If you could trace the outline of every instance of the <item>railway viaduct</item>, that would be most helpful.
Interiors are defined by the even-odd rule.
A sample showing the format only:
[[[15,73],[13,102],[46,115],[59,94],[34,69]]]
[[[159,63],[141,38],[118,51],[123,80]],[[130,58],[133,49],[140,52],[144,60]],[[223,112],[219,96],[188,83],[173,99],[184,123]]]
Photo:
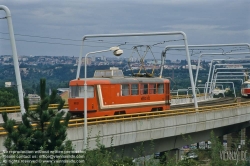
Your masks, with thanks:
[[[116,151],[119,152],[123,151],[124,155],[136,156],[138,152],[135,152],[134,149],[141,146],[141,142],[143,142],[143,147],[145,151],[145,154],[151,154],[157,152],[180,148],[180,147],[197,142],[208,140],[212,131],[218,136],[222,136],[230,133],[239,131],[250,126],[250,109],[249,105],[234,105],[234,106],[218,109],[215,111],[193,112],[193,113],[171,116],[156,116],[153,118],[148,118],[123,121],[103,124],[91,125],[89,128],[90,134],[89,141],[89,145],[91,148],[95,147],[97,136],[99,136],[100,142],[107,147],[114,146]],[[78,151],[83,147],[83,127],[76,127],[68,130],[69,139],[73,141]],[[152,152],[151,146],[153,140],[154,148]],[[209,109],[213,111],[213,108]]]
[[[137,156],[138,153],[133,150],[140,146],[143,141],[143,147],[146,155],[157,152],[180,148],[182,146],[209,139],[211,131],[214,131],[215,135],[220,136],[241,130],[250,126],[250,102],[237,103],[227,104],[226,106],[220,107],[203,107],[196,110],[193,108],[189,108],[172,111],[159,112],[142,116],[125,116],[120,119],[107,120],[103,120],[102,123],[97,123],[89,124],[88,128],[89,134],[89,148],[92,149],[96,147],[96,141],[98,137],[100,141],[106,147],[113,146],[118,154],[123,150],[124,155],[133,156]],[[83,125],[78,125],[80,126],[68,128],[68,139],[72,140],[76,150],[82,150],[83,146]],[[3,143],[5,136],[0,136],[0,151],[4,150]],[[151,149],[152,141],[154,145],[154,149]],[[182,139],[190,137],[192,139]],[[184,100],[191,100],[189,99],[181,99]],[[174,102],[178,103],[177,100]]]

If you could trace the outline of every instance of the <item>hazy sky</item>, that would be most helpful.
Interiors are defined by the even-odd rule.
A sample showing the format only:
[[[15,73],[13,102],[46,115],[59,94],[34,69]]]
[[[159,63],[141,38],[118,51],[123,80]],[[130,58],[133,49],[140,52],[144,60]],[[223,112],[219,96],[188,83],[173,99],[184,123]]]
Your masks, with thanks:
[[[62,55],[71,56],[79,56],[81,40],[84,35],[98,34],[137,33],[182,31],[186,33],[189,45],[194,44],[219,44],[242,43],[250,43],[250,0],[49,0],[0,0],[0,4],[8,7],[11,11],[13,24],[17,42],[17,50],[19,55],[39,55],[58,56]],[[184,44],[181,36],[159,36],[147,38],[137,37],[113,39],[96,39],[85,43],[84,52],[106,49],[112,46],[121,44],[126,43],[120,47],[124,49],[124,56],[129,57],[133,52],[132,47],[140,44],[152,46],[153,54],[158,56],[166,45],[180,45]],[[0,55],[12,54],[9,39],[6,19],[0,19]],[[173,54],[169,59],[179,58],[178,54]],[[0,10],[0,18],[5,17],[5,12]],[[180,60],[186,58],[180,56]],[[146,48],[138,48],[142,50]],[[173,42],[170,41],[177,40]]]

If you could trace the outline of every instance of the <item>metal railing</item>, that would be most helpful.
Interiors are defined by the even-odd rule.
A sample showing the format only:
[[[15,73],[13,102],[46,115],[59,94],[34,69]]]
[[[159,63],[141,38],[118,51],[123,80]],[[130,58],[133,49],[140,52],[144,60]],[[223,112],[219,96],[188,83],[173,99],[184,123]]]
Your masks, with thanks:
[[[4,112],[11,113],[20,112],[20,106],[12,106],[10,107],[0,107],[0,113]],[[57,109],[58,105],[59,104],[50,104],[49,107],[49,109]],[[31,105],[29,108],[29,110],[35,110],[37,107],[37,105]],[[65,106],[63,107],[64,109],[68,108],[68,103],[63,105]]]
[[[9,107],[0,107],[0,113],[5,112],[9,113],[13,113],[20,112],[20,106],[13,106]],[[171,97],[169,98],[174,99],[190,98],[194,97],[193,96],[189,94],[190,95],[181,95],[175,96],[177,95],[171,95]],[[50,104],[49,107],[49,109],[57,109],[58,105],[59,104]],[[35,110],[37,107],[37,105],[32,105],[28,108],[31,110]],[[63,109],[68,109],[69,107],[68,103],[65,103]],[[197,97],[201,97],[205,95],[204,94],[197,94]]]
[[[169,98],[174,99],[178,99],[189,98],[193,98],[193,95],[191,94],[188,94],[184,95],[171,95],[171,97]],[[201,94],[196,94],[197,97],[202,97],[206,95],[203,93]]]

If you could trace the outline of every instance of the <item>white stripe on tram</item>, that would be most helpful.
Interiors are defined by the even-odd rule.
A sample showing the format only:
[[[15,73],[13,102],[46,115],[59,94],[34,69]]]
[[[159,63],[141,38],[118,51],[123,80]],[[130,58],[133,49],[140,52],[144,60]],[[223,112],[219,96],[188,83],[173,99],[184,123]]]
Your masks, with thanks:
[[[144,106],[155,105],[159,105],[166,104],[166,102],[164,101],[159,101],[147,102],[133,103],[121,104],[105,105],[104,106],[103,100],[101,86],[99,85],[97,85],[97,89],[98,97],[100,104],[100,108],[103,109],[109,109],[118,108],[131,107]]]

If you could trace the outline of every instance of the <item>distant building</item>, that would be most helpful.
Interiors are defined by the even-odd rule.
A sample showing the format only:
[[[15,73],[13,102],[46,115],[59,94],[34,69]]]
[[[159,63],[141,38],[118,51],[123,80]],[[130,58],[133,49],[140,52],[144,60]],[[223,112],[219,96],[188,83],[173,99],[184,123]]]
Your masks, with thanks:
[[[69,91],[66,91],[60,94],[60,95],[63,100],[65,100],[65,103],[68,103],[69,93]]]
[[[102,57],[97,57],[96,56],[95,61],[101,61],[102,59]]]
[[[92,61],[91,57],[87,57],[86,63],[88,64],[86,65],[90,65]],[[85,58],[82,58],[82,65],[86,64],[85,63]],[[77,59],[76,62],[77,65],[79,60],[79,59]]]
[[[69,88],[58,88],[57,90],[57,94],[60,95],[64,92],[67,91],[69,91]]]
[[[30,106],[31,105],[38,104],[39,103],[41,99],[39,95],[35,94],[28,94],[28,98]]]
[[[191,69],[192,69],[196,70],[197,68],[197,66],[195,65],[191,65]],[[189,68],[187,64],[186,66],[183,66],[183,69],[188,69]],[[200,69],[202,69],[201,65],[199,68]]]
[[[58,88],[57,90],[57,94],[63,99],[65,100],[65,103],[68,103],[69,93],[69,88]]]
[[[12,58],[10,57],[6,56],[8,57],[4,57],[3,60],[4,61],[8,61]]]
[[[103,61],[106,61],[106,57],[104,55],[102,58]]]
[[[243,65],[227,65],[226,68],[243,68]]]
[[[187,60],[181,60],[181,63],[179,64],[183,65],[187,65]]]
[[[177,61],[171,61],[171,63],[176,64],[180,64],[181,61],[179,60],[175,60]]]
[[[13,82],[5,82],[5,87],[12,87],[17,85]]]
[[[165,60],[166,65],[167,64],[171,64],[171,60]]]

